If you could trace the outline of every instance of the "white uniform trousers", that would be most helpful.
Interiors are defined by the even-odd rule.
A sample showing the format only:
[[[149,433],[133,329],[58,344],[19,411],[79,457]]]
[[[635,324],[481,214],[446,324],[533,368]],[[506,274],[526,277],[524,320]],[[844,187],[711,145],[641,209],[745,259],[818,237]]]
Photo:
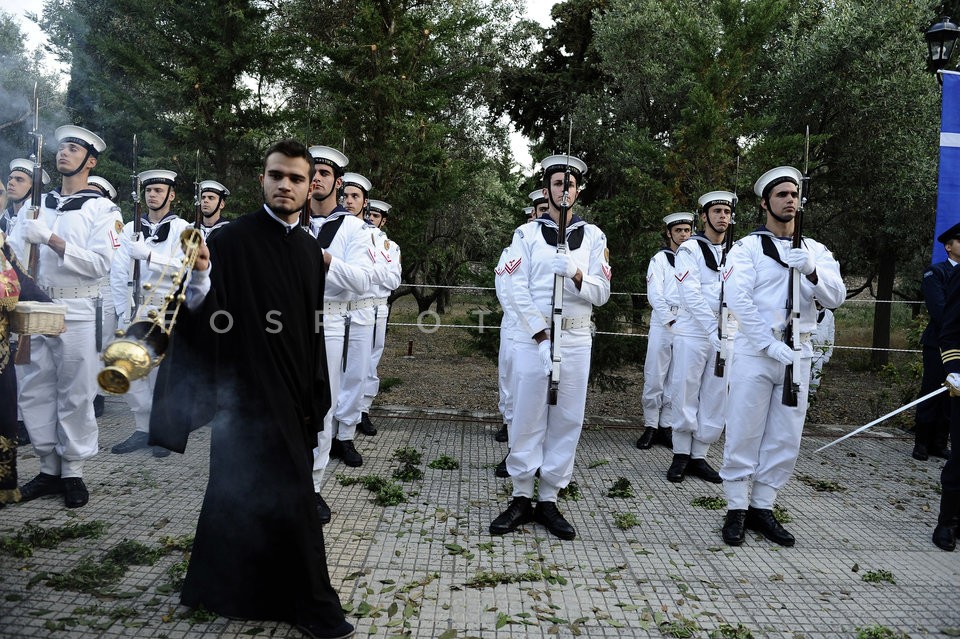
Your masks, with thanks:
[[[825,353],[816,350],[815,349],[811,366],[810,381],[809,386],[811,392],[815,393],[819,387],[822,375],[822,371],[826,358]]]
[[[17,367],[19,390],[18,402],[34,449],[40,459],[40,472],[65,477],[83,477],[83,461],[95,455],[98,450],[98,428],[92,403],[97,391],[96,377],[99,366],[95,345],[96,323],[94,319],[82,320],[66,320],[66,333],[58,337],[35,336],[30,337],[31,363]]]
[[[642,396],[643,417],[645,428],[672,427],[670,379],[672,355],[672,346],[674,337],[672,329],[658,323],[650,325],[643,372],[644,378]]]
[[[146,377],[131,381],[129,391],[123,395],[134,416],[135,422],[135,431],[149,433],[149,427],[153,396],[159,367],[154,366]]]
[[[688,454],[695,459],[705,458],[710,445],[718,440],[723,431],[727,399],[727,371],[729,367],[725,367],[724,377],[716,377],[714,373],[715,352],[707,338],[676,335],[673,344],[673,360],[671,385],[672,401],[673,449],[674,454]]]
[[[326,469],[329,463],[331,446],[335,428],[334,413],[336,409],[336,401],[341,378],[341,355],[344,338],[342,334],[337,335],[326,331],[327,322],[325,319],[325,342],[327,371],[331,392],[331,406],[325,415],[323,421],[323,430],[317,434],[318,446],[314,449],[313,478],[315,492],[320,492]]]
[[[786,483],[793,472],[799,451],[802,431],[808,403],[809,358],[802,358],[798,369],[794,369],[794,379],[800,382],[797,407],[789,407],[782,404],[784,365],[762,354],[735,353],[731,368],[729,405],[723,463],[720,470],[729,509],[746,509],[748,505],[763,509],[772,509],[778,492]]]
[[[511,387],[514,378],[513,369],[513,356],[514,342],[507,331],[501,330],[498,357],[498,408],[503,417],[504,423],[509,425],[513,418],[514,408],[513,393]]]
[[[556,406],[547,405],[548,377],[541,366],[536,343],[532,340],[514,343],[514,406],[513,421],[507,426],[511,447],[505,464],[513,481],[513,496],[533,497],[535,473],[540,468],[539,500],[556,502],[559,490],[568,485],[572,477],[576,451],[583,424],[592,343],[587,340],[562,342],[561,373]]]
[[[364,385],[364,391],[361,403],[361,413],[369,413],[373,401],[378,394],[380,381],[377,370],[384,349],[388,315],[388,306],[382,305],[376,308],[376,322],[374,327],[373,338],[369,370]]]
[[[352,323],[350,330],[346,369],[341,371],[339,389],[335,399],[336,407],[334,414],[337,425],[336,437],[342,441],[351,440],[355,438],[357,424],[360,423],[365,384],[370,366],[374,325],[363,325]],[[338,366],[342,366],[342,344],[341,349],[332,354]],[[327,355],[329,361],[331,354],[328,350]]]

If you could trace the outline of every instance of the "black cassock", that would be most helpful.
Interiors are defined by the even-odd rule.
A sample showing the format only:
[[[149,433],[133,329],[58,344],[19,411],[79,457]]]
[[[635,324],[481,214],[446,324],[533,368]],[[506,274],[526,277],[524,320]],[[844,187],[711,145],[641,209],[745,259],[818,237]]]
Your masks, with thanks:
[[[151,422],[151,442],[182,453],[189,431],[213,419],[209,478],[180,602],[191,607],[202,606],[223,616],[337,627],[344,619],[338,595],[330,584],[322,531],[316,508],[312,478],[312,450],[330,402],[322,328],[324,265],[319,243],[302,228],[287,229],[262,209],[228,224],[210,238],[212,289],[195,313],[182,308],[170,347],[158,376]]]

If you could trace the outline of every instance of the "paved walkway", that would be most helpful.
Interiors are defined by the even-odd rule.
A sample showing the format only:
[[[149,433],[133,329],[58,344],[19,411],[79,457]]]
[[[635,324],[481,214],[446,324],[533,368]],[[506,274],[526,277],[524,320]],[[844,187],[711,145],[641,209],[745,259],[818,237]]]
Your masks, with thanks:
[[[381,434],[356,442],[367,462],[356,470],[334,462],[324,495],[335,511],[325,533],[333,581],[361,636],[464,637],[858,637],[858,629],[877,625],[915,637],[956,636],[960,633],[960,552],[942,553],[929,542],[938,507],[939,460],[919,463],[908,457],[912,441],[891,436],[860,439],[814,454],[833,429],[809,428],[795,477],[779,497],[798,545],[787,550],[751,534],[742,548],[725,547],[718,534],[724,511],[705,509],[723,495],[720,487],[691,478],[675,486],[664,478],[672,454],[661,446],[644,452],[633,447],[638,431],[592,419],[582,439],[575,478],[581,496],[559,504],[579,533],[576,540],[562,543],[536,524],[504,537],[490,537],[486,526],[509,500],[509,481],[494,478],[492,469],[507,449],[493,440],[496,416],[386,408],[373,415]],[[184,553],[171,540],[192,535],[206,482],[209,430],[193,433],[186,455],[155,459],[146,450],[118,457],[108,450],[132,431],[132,419],[121,399],[110,398],[101,425],[101,453],[88,464],[87,481],[93,494],[88,506],[70,512],[58,499],[46,498],[0,510],[0,537],[10,538],[29,524],[47,529],[70,524],[106,523],[104,535],[63,541],[23,558],[0,552],[0,637],[149,637],[175,639],[207,637],[298,637],[300,633],[283,624],[202,619],[177,604],[176,580],[182,576]],[[407,446],[422,452],[423,480],[401,483],[408,501],[397,506],[379,507],[361,484],[343,486],[333,475],[390,477],[399,464],[392,453]],[[130,565],[99,584],[99,595],[86,594],[97,569],[110,565],[106,552],[131,539],[153,549],[165,548],[153,565]],[[20,452],[21,476],[30,479],[37,471],[37,461],[29,448]],[[610,498],[607,492],[620,477],[629,480],[634,497]],[[460,462],[458,470],[434,470],[426,465],[444,454]],[[131,551],[112,565],[129,565]],[[709,458],[719,466],[719,448]]]

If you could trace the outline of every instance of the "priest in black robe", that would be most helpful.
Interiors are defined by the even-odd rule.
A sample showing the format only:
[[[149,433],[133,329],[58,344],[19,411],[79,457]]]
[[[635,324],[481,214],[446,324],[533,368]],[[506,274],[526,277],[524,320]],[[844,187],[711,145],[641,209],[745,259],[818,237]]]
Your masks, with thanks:
[[[265,206],[224,227],[201,249],[156,387],[150,443],[182,453],[190,430],[211,420],[212,432],[209,478],[181,598],[183,605],[204,608],[230,618],[285,621],[296,626],[308,637],[348,637],[354,634],[329,579],[323,536],[312,485],[312,450],[330,403],[322,328],[325,256],[318,242],[299,225],[299,214],[307,198],[313,163],[304,145],[287,139],[268,150],[261,179]]]

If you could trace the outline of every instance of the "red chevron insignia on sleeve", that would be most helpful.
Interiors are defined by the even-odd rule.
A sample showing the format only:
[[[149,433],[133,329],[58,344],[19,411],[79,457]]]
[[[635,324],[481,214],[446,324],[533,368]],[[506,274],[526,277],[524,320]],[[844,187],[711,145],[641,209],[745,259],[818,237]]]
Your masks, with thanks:
[[[505,264],[504,269],[505,272],[512,275],[519,267],[523,258],[517,258],[519,259],[512,260]]]
[[[612,270],[610,266],[606,265],[602,265],[602,271],[604,275],[608,281],[611,281],[612,277]]]

